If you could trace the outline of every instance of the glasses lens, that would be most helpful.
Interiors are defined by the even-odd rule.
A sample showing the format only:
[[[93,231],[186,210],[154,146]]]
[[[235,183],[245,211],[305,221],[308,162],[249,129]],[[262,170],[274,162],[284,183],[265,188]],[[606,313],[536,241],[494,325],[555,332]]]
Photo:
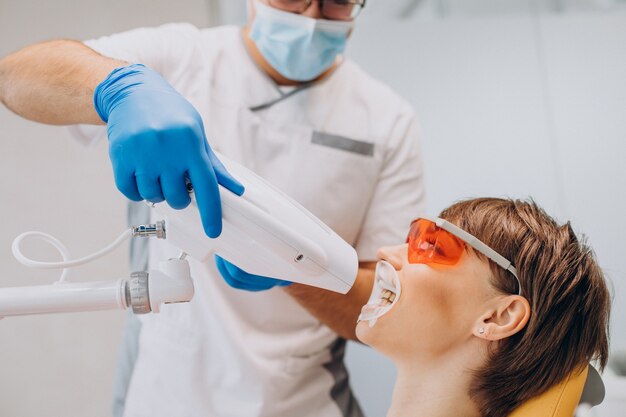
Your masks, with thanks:
[[[359,0],[326,0],[322,2],[322,16],[327,19],[349,21],[354,19],[358,15],[362,8],[364,2]]]
[[[294,13],[301,13],[306,9],[310,2],[306,0],[269,0],[269,5],[277,9]]]
[[[447,265],[455,265],[460,259],[463,253],[465,247],[465,243],[454,235],[439,227],[432,221],[424,219],[418,219],[412,223],[407,239],[408,245],[408,261],[413,264],[418,263],[433,263]]]

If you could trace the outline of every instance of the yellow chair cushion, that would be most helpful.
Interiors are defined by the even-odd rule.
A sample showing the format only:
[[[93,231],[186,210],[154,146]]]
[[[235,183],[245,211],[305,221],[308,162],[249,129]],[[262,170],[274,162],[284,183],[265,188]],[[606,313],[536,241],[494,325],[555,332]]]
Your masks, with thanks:
[[[588,373],[588,369],[586,366],[582,372],[575,372],[570,375],[562,382],[540,395],[531,399],[522,405],[509,415],[509,417],[572,417],[580,400]]]

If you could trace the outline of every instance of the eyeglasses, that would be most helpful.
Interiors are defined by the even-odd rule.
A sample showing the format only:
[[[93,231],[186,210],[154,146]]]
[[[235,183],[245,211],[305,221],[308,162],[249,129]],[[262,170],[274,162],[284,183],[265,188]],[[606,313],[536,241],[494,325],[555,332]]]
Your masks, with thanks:
[[[515,269],[511,262],[474,236],[448,221],[440,218],[432,219],[421,217],[412,222],[407,238],[408,248],[408,261],[413,264],[418,263],[428,264],[432,263],[446,265],[455,265],[460,259],[467,244],[512,274],[517,281],[518,295],[521,295],[521,285]]]
[[[365,0],[316,0],[319,4],[321,12],[323,18],[331,20],[351,21],[355,19],[365,5]],[[293,13],[302,13],[310,7],[314,0],[269,0],[269,4],[274,8]]]

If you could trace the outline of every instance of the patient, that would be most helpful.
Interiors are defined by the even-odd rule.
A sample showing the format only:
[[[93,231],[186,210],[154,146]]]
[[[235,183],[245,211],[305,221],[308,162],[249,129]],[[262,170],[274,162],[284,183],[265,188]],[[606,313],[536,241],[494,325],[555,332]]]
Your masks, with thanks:
[[[395,363],[398,373],[388,417],[411,416],[437,417],[506,416],[527,400],[542,393],[591,361],[604,368],[608,354],[608,329],[610,298],[604,278],[591,250],[577,239],[569,224],[559,225],[533,202],[487,198],[460,201],[443,211],[438,219],[418,219],[412,224],[405,244],[380,249],[374,288],[369,302],[363,309],[356,329],[358,338],[387,356]]]

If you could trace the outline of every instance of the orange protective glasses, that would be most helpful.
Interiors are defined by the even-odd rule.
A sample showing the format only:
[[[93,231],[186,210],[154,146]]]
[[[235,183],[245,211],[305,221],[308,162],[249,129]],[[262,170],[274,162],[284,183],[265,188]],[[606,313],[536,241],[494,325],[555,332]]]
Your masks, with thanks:
[[[412,222],[407,238],[408,248],[408,261],[413,264],[418,263],[428,264],[432,263],[446,265],[454,265],[458,263],[467,244],[512,274],[517,281],[518,294],[521,294],[521,285],[514,266],[508,260],[474,236],[444,219],[439,218],[433,219],[421,217]]]

